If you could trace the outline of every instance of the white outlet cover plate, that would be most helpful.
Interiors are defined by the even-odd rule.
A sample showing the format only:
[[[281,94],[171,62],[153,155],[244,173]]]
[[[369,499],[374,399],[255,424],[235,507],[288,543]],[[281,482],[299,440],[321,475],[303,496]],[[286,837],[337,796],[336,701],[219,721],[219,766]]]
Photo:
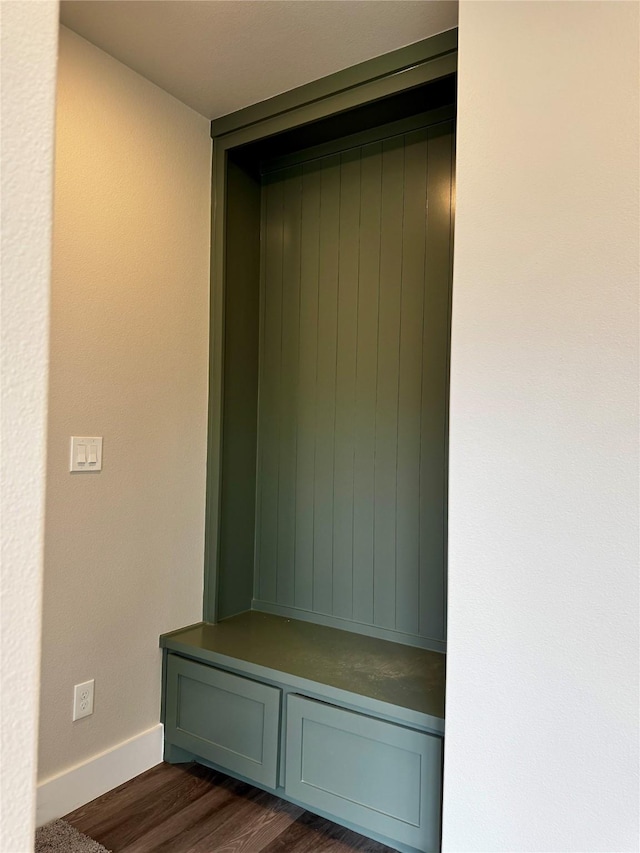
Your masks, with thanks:
[[[102,449],[103,437],[92,437],[72,436],[70,444],[70,472],[93,472],[102,470]]]
[[[72,720],[74,721],[93,714],[94,704],[94,689],[95,679],[74,685],[74,692],[73,715]]]

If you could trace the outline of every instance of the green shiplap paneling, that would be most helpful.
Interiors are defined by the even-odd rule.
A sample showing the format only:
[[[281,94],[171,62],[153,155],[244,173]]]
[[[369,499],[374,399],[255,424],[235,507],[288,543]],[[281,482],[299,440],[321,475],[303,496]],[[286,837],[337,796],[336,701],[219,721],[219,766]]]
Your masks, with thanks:
[[[335,426],[334,443],[334,459],[332,615],[348,619],[353,618],[353,524],[355,425],[356,351],[358,332],[358,288],[351,283],[359,281],[359,242],[353,239],[353,234],[359,234],[360,220],[360,183],[361,157],[359,149],[341,154],[340,199],[340,213],[337,327]]]
[[[340,175],[340,156],[336,155],[321,160],[318,295],[318,310],[317,314],[318,342],[316,373],[314,516],[313,610],[319,612],[331,612],[333,596],[332,591],[333,567],[333,519],[336,369],[339,247]]]
[[[318,296],[321,172],[314,163],[303,166],[302,189],[299,344],[297,399],[296,499],[295,560],[295,606],[306,610],[313,610],[314,518],[316,381],[318,349]],[[261,565],[258,561],[257,569],[261,572]]]
[[[296,494],[297,396],[299,345],[301,232],[302,167],[295,167],[283,178],[282,231],[283,262],[282,271],[282,320],[280,364],[281,378],[281,395],[279,441],[278,536],[277,545],[277,599],[283,604],[295,606],[295,548]]]
[[[376,401],[376,382],[379,354],[377,349],[379,313],[381,218],[382,162],[382,144],[378,142],[361,148],[360,227],[357,237],[359,248],[357,356],[356,361],[354,482],[353,557],[353,617],[356,622],[373,623],[374,609],[373,593],[374,589],[374,472]]]
[[[453,137],[451,123],[429,128],[428,145],[427,193],[428,202],[424,302],[422,410],[421,415],[420,528],[420,635],[444,639],[445,634],[446,590],[446,573],[442,569],[446,561],[446,488],[447,478],[446,455],[448,392],[448,362],[450,327],[450,290],[441,283],[450,280],[452,248],[452,203]]]
[[[400,328],[403,271],[402,264],[404,176],[405,151],[404,136],[383,142],[380,259],[380,278],[378,324],[375,435],[374,500],[374,625],[395,629],[396,567],[396,514],[398,429],[398,408]]]
[[[405,160],[402,259],[403,289],[400,320],[402,332],[400,339],[398,401],[396,571],[396,629],[405,633],[418,634],[420,625],[419,614],[420,537],[414,534],[420,523],[420,490],[422,370],[424,291],[426,232],[424,225],[426,206],[427,158],[427,131],[423,129],[406,136]]]
[[[446,456],[453,146],[453,121],[447,121],[275,171],[264,177],[261,285],[263,289],[259,418],[258,539],[256,551],[256,604],[277,605],[345,619],[358,624],[434,640],[444,640]]]

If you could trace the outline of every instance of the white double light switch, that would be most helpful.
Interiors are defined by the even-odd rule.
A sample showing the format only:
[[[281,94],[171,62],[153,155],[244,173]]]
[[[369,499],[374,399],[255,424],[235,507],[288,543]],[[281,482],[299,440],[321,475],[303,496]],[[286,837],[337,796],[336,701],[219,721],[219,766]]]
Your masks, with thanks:
[[[83,437],[71,436],[70,472],[90,471],[100,471],[102,468],[102,437]]]

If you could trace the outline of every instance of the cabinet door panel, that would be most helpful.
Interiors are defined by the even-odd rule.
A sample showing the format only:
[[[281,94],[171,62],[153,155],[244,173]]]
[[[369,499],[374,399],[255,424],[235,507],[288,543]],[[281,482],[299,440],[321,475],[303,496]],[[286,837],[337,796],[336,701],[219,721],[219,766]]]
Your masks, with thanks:
[[[168,742],[192,752],[227,769],[272,788],[276,788],[281,690],[173,655],[169,655],[167,673],[167,707],[165,736]]]
[[[438,850],[440,830],[442,741],[437,737],[297,696],[290,696],[288,700],[286,778],[285,788],[288,795],[315,808],[352,822],[368,830],[424,851]]]

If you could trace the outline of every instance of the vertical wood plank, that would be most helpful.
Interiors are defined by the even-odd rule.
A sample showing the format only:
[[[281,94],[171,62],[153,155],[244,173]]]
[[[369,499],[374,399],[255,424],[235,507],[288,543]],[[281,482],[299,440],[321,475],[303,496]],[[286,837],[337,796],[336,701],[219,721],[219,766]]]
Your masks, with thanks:
[[[302,168],[298,166],[282,175],[283,190],[282,275],[282,313],[280,371],[281,376],[278,516],[277,569],[277,603],[288,606],[295,605],[295,573],[296,459],[299,336],[300,306],[300,244],[302,185]]]
[[[253,597],[257,599],[261,598],[260,578],[261,574],[262,520],[263,441],[262,436],[262,419],[263,395],[262,391],[264,362],[264,334],[266,298],[265,288],[266,226],[266,216],[269,181],[263,180],[261,189],[260,208],[260,262],[259,285],[259,340],[258,344],[259,352],[258,380],[257,423],[256,482],[255,505],[255,529]]]
[[[445,532],[446,510],[446,416],[448,401],[449,290],[451,256],[451,201],[453,150],[453,129],[451,121],[429,128],[427,186],[428,213],[425,276],[424,346],[423,359],[420,494],[421,532],[420,543],[420,636],[445,639],[445,577],[446,553]]]
[[[299,348],[298,379],[298,401],[296,464],[296,483],[295,606],[311,611],[313,604],[313,570],[314,548],[313,526],[314,516],[316,375],[318,341],[318,284],[319,262],[320,196],[320,169],[316,163],[307,163],[303,168],[301,231]]]
[[[313,608],[315,612],[331,614],[333,597],[333,493],[334,489],[333,466],[335,434],[335,398],[339,240],[340,156],[336,155],[322,159],[321,183],[318,317],[318,339],[317,360],[314,517],[314,553]]]
[[[358,324],[358,296],[361,156],[358,148],[341,155],[338,318],[336,377],[336,417],[334,459],[333,556],[333,593],[332,614],[350,620],[353,615],[353,561],[354,439],[356,368],[356,348]]]
[[[420,457],[420,431],[422,364],[422,339],[426,226],[426,188],[427,130],[422,130],[405,135],[404,211],[403,218],[403,258],[398,413],[397,515],[396,546],[396,628],[404,633],[417,634],[419,627]]]
[[[378,371],[376,391],[374,513],[374,624],[380,627],[395,629],[396,559],[396,475],[398,428],[398,399],[400,332],[400,311],[402,284],[402,247],[404,168],[404,139],[400,137],[383,142],[382,174],[379,319],[378,324]]]
[[[260,506],[260,530],[258,563],[259,595],[263,600],[276,601],[277,573],[278,492],[279,484],[278,452],[279,448],[279,422],[282,295],[282,281],[283,189],[282,182],[272,179],[266,183],[265,218],[263,235],[264,245],[264,314],[260,387],[260,436],[261,440],[259,496]]]
[[[355,422],[353,549],[353,612],[355,621],[371,624],[374,616],[373,599],[374,512],[374,464],[376,399],[378,311],[380,276],[380,212],[382,165],[382,143],[373,143],[362,148],[360,212],[358,319]]]

